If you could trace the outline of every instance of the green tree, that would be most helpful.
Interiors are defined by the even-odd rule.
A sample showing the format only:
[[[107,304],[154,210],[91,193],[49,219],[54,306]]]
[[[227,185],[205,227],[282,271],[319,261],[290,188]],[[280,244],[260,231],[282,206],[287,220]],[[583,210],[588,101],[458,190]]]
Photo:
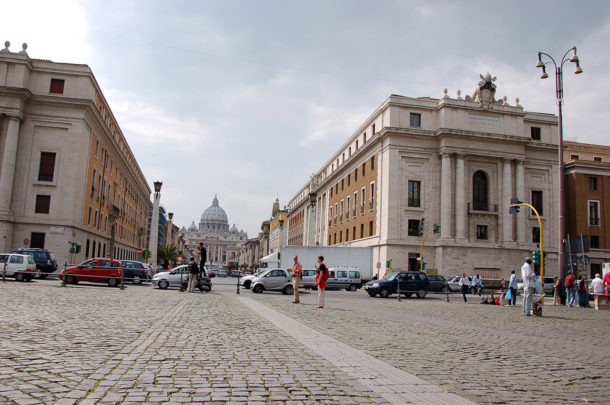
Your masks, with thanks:
[[[178,254],[176,247],[168,245],[160,245],[157,252],[157,256],[162,262],[165,269],[169,268],[170,262],[175,264]]]

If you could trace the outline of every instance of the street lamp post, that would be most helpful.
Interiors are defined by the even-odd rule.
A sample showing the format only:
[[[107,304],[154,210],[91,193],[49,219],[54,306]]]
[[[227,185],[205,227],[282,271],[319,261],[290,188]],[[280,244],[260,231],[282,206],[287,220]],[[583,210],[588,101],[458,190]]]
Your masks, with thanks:
[[[152,214],[151,223],[149,242],[149,249],[151,253],[150,256],[153,267],[156,271],[157,263],[157,256],[159,225],[159,213],[160,197],[160,193],[162,182],[156,181],[154,184],[154,202]]]
[[[171,212],[169,212],[168,215],[169,220],[168,223],[168,228],[166,240],[168,241],[166,244],[166,245],[171,246],[173,246],[173,238],[172,221],[174,214]]]
[[[554,59],[548,54],[543,52],[538,52],[538,62],[536,67],[542,69],[541,79],[549,78],[546,72],[546,65],[552,63],[555,69],[556,81],[556,96],[558,107],[558,155],[559,177],[559,235],[558,258],[560,279],[564,280],[567,275],[565,259],[565,239],[566,231],[565,208],[564,172],[563,149],[562,107],[563,99],[563,66],[565,62],[569,61],[576,64],[575,74],[581,74],[582,70],[579,64],[576,47],[574,46],[566,52],[558,65]],[[543,55],[550,60],[544,62],[542,60]],[[569,58],[570,51],[572,53]]]

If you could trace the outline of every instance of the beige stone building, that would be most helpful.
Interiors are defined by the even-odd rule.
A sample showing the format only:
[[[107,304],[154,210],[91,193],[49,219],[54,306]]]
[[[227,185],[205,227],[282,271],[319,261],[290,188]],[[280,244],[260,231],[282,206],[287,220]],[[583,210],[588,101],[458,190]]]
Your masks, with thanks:
[[[417,269],[422,238],[420,232],[426,233],[436,224],[441,224],[441,234],[428,237],[423,250],[428,269],[437,269],[440,274],[482,273],[485,278],[507,277],[512,269],[517,269],[536,246],[537,219],[525,209],[516,215],[509,214],[509,202],[512,197],[535,202],[543,212],[543,227],[548,266],[556,269],[558,217],[556,210],[558,194],[557,168],[557,119],[554,115],[527,111],[518,103],[496,98],[495,78],[483,75],[472,96],[449,96],[446,90],[441,98],[390,96],[378,107],[295,195],[288,204],[289,216],[302,222],[302,236],[294,234],[301,222],[292,227],[291,240],[301,240],[306,245],[370,246],[374,248],[374,260],[384,274],[386,261],[391,259],[393,269]]]
[[[10,52],[8,45],[0,53],[0,233],[3,237],[0,241],[0,252],[24,246],[27,241],[31,247],[46,248],[54,252],[60,264],[78,262],[90,257],[101,256],[123,259],[137,259],[137,250],[146,247],[146,232],[151,190],[90,68],[86,65],[54,62],[29,58],[25,48],[19,52]],[[78,243],[83,249],[74,256],[69,254],[70,242]],[[113,247],[111,241],[112,222],[116,222]]]

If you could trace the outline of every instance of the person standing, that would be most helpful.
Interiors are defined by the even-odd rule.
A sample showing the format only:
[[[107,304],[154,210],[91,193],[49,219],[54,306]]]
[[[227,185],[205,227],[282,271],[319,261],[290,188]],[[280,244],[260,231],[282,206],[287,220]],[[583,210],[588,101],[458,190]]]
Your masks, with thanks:
[[[562,297],[561,290],[561,281],[557,275],[554,275],[553,277],[555,284],[554,282],[553,288],[554,302],[553,306],[561,305],[561,295]]]
[[[195,258],[191,255],[190,260],[188,265],[189,275],[188,286],[187,291],[192,293],[194,290],[197,283],[197,280],[199,271],[199,267],[195,261]]]
[[[517,292],[518,288],[518,280],[519,280],[515,270],[511,270],[511,275],[509,281],[509,289],[511,293],[511,300],[509,301],[509,305],[516,305]]]
[[[204,267],[207,257],[207,252],[202,242],[199,243],[198,251],[199,261],[199,265],[201,273],[205,276],[206,274],[205,267]]]
[[[302,273],[302,267],[298,260],[298,256],[295,255],[293,259],[294,259],[294,265],[288,269],[292,275],[292,279],[294,295],[293,303],[299,303],[299,286]]]
[[[575,297],[575,279],[572,271],[569,271],[565,281],[565,285],[567,294],[566,306],[571,307],[574,305]]]
[[[534,282],[536,276],[534,272],[531,267],[532,261],[530,257],[526,257],[523,265],[521,269],[521,274],[523,282],[524,299],[523,302],[523,316],[531,316],[532,304],[532,295],[535,289]]]
[[[586,279],[581,275],[578,275],[577,282],[578,301],[580,309],[581,308],[585,308],[588,300],[587,299]]]
[[[604,289],[603,282],[599,273],[596,273],[594,278],[591,283],[591,293],[597,295],[603,295],[604,293]]]
[[[461,286],[461,291],[463,295],[464,302],[467,302],[466,293],[467,295],[470,286],[470,282],[468,278],[464,272],[459,282],[460,288]]]
[[[324,308],[325,302],[325,297],[324,295],[326,283],[329,277],[329,273],[327,267],[323,262],[325,257],[319,255],[318,260],[318,264],[315,266],[318,272],[316,276],[316,285],[318,292],[318,306],[315,308]]]

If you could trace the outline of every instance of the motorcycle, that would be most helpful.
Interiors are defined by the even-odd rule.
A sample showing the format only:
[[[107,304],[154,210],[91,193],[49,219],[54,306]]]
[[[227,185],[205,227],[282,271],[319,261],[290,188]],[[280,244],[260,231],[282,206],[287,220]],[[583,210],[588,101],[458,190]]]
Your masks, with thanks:
[[[212,283],[211,278],[206,275],[199,274],[197,278],[197,282],[195,286],[196,289],[199,289],[200,292],[210,292],[212,288]],[[180,291],[183,292],[187,290],[188,286],[188,277],[186,277],[181,283]]]

